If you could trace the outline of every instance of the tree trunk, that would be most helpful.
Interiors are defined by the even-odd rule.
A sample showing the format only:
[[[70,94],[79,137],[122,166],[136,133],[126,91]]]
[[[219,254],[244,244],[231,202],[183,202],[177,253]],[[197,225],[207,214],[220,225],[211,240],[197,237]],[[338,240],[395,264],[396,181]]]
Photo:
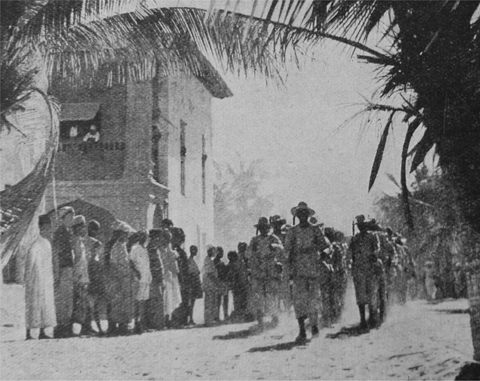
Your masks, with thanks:
[[[461,215],[467,226],[468,231],[465,238],[465,244],[463,248],[467,264],[472,264],[467,274],[468,295],[470,306],[470,321],[474,351],[474,360],[480,362],[480,268],[479,264],[480,256],[480,135],[476,126],[471,132],[463,128],[459,128],[460,132],[456,133],[457,138],[449,141],[441,147],[443,155],[441,162],[449,183],[456,196],[454,201],[460,211]]]

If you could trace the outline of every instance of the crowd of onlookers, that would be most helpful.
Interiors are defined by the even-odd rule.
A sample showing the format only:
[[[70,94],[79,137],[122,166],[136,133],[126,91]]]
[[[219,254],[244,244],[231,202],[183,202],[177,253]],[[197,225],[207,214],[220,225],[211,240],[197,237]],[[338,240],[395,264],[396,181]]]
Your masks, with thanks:
[[[193,310],[196,299],[202,298],[203,294],[200,272],[195,260],[198,250],[197,246],[190,246],[188,255],[183,248],[185,237],[183,230],[174,226],[168,218],[162,221],[161,228],[148,231],[135,231],[127,223],[117,220],[111,227],[112,234],[108,242],[101,242],[98,237],[101,226],[97,220],[86,221],[83,215],[76,215],[72,207],[62,207],[56,215],[57,226],[53,227],[48,215],[39,216],[40,234],[27,252],[24,278],[26,297],[26,321],[29,337],[61,337],[85,334],[91,335],[141,333],[146,329],[158,329],[193,324]]]
[[[26,323],[29,337],[62,337],[74,335],[128,334],[194,325],[194,309],[196,300],[204,298],[204,322],[207,326],[217,324],[222,321],[241,322],[260,320],[265,311],[282,312],[291,312],[295,299],[292,277],[291,243],[286,242],[287,232],[293,228],[278,216],[260,219],[256,226],[257,232],[249,244],[242,242],[224,258],[223,247],[207,246],[202,272],[197,264],[198,247],[192,245],[185,251],[185,232],[167,219],[163,219],[158,229],[136,231],[127,223],[117,220],[110,226],[111,235],[106,242],[99,241],[100,223],[75,214],[73,208],[66,206],[57,211],[53,222],[48,215],[40,216],[38,222],[39,234],[33,234],[22,269],[26,295]],[[432,262],[427,261],[425,271],[419,274],[402,238],[388,229],[380,230],[373,224],[368,230],[375,232],[378,253],[374,256],[382,261],[385,295],[390,303],[394,301],[405,303],[410,285],[420,278],[428,299],[435,299],[437,281]],[[321,323],[328,326],[339,319],[343,308],[348,276],[353,264],[343,234],[330,228],[324,228],[311,218],[308,226],[320,231],[328,243],[328,250],[318,251],[320,264],[317,268],[319,282]],[[465,296],[465,281],[459,272],[456,281],[459,285],[459,296]]]
[[[222,247],[207,246],[202,273],[196,261],[199,249],[195,246],[190,246],[188,255],[184,249],[185,235],[182,229],[174,226],[171,220],[163,219],[160,228],[147,231],[136,231],[127,223],[117,220],[110,227],[111,235],[107,242],[99,241],[100,223],[95,220],[87,221],[84,216],[75,214],[73,208],[66,206],[57,211],[54,219],[45,214],[39,218],[39,235],[27,252],[24,278],[25,283],[28,336],[32,338],[45,337],[64,337],[79,335],[127,334],[193,325],[194,308],[196,299],[204,299],[204,323],[208,326],[224,321],[242,322],[256,319],[252,301],[255,297],[252,287],[252,256],[256,251],[244,242],[240,242],[236,251],[229,251],[225,259]],[[276,292],[276,309],[290,312],[292,305],[292,291],[286,271],[287,259],[279,257],[275,276]],[[334,261],[326,267],[328,273],[334,274],[334,266],[343,276],[341,283],[346,285],[345,250],[341,245],[336,245],[330,259],[324,258],[325,262]],[[338,296],[330,302],[325,298],[325,308],[332,311],[340,309]],[[273,232],[284,240],[286,228],[283,220],[283,231],[278,223],[272,223]],[[333,290],[334,278],[325,282],[325,291],[329,287]]]

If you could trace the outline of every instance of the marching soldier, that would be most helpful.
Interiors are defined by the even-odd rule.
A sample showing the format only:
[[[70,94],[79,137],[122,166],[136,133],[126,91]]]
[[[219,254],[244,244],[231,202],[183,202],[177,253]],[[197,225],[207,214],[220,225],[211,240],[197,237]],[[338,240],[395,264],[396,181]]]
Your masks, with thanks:
[[[365,329],[368,327],[366,319],[366,305],[369,305],[369,323],[372,325],[376,323],[377,308],[377,299],[378,293],[374,266],[377,262],[377,256],[379,249],[379,244],[377,236],[370,231],[372,226],[371,221],[366,222],[364,216],[357,216],[356,218],[359,231],[352,239],[350,245],[350,249],[352,257],[352,272],[357,302],[361,319],[360,328]]]
[[[317,338],[319,334],[318,325],[318,316],[320,305],[320,253],[331,246],[319,227],[310,225],[308,218],[315,214],[315,211],[307,206],[306,202],[300,202],[297,207],[292,208],[291,212],[294,217],[299,219],[299,224],[288,230],[285,245],[286,251],[289,258],[290,278],[293,284],[293,302],[295,311],[299,326],[299,334],[296,340],[298,342],[302,342],[306,341],[305,320],[309,317],[312,328],[312,336]]]
[[[253,305],[254,313],[261,329],[264,324],[263,319],[265,315],[272,314],[272,322],[275,326],[278,322],[278,317],[276,314],[276,308],[278,304],[278,295],[280,278],[278,258],[280,257],[283,250],[283,246],[279,238],[274,235],[269,234],[271,227],[266,217],[261,217],[256,225],[258,235],[252,238],[248,250],[248,254],[251,271]]]
[[[289,280],[288,272],[287,263],[288,262],[286,253],[283,249],[281,252],[281,257],[277,259],[280,261],[283,266],[283,270],[280,275],[279,292],[278,303],[279,301],[279,307],[288,312],[291,310],[292,304],[290,295]],[[270,217],[270,223],[273,230],[273,234],[280,239],[283,245],[285,244],[286,232],[283,228],[286,223],[286,220],[281,218],[282,217],[278,215],[274,215],[273,217]]]
[[[379,243],[379,252],[378,256],[382,263],[384,271],[380,286],[380,294],[382,297],[379,302],[380,304],[380,317],[381,321],[385,321],[389,305],[391,302],[391,291],[394,277],[394,273],[392,267],[396,253],[395,247],[391,240],[392,230],[388,227],[384,229],[377,225],[376,228],[376,232]]]
[[[344,306],[345,296],[347,288],[347,272],[346,255],[345,250],[341,243],[335,242],[332,246],[333,250],[332,255],[332,265],[334,270],[333,281],[333,285],[335,304],[335,309],[333,313],[334,322],[338,322],[341,316]]]
[[[415,274],[413,261],[407,252],[406,248],[404,244],[404,240],[398,232],[395,236],[394,242],[397,255],[397,266],[398,270],[397,275],[395,281],[395,290],[397,294],[398,302],[401,304],[405,304],[407,300],[408,282],[410,277],[415,277]]]

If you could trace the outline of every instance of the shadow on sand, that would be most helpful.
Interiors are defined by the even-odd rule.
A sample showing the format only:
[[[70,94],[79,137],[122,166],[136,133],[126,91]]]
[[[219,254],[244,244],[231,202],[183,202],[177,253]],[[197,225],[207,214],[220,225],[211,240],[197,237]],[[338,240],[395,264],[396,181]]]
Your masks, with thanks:
[[[286,350],[290,350],[296,347],[300,347],[305,346],[312,340],[309,339],[304,342],[300,342],[292,341],[294,342],[281,343],[273,345],[261,347],[254,347],[247,351],[250,353],[258,352],[279,351]]]
[[[212,338],[215,340],[223,340],[240,339],[244,339],[249,337],[258,335],[268,330],[276,328],[278,324],[271,323],[267,323],[262,327],[258,325],[254,325],[245,330],[237,331],[232,331],[225,335],[217,335]]]
[[[348,326],[346,327],[342,327],[338,332],[326,335],[326,338],[333,339],[342,339],[342,338],[358,336],[368,333],[371,330],[368,328],[364,328],[359,326],[361,325],[357,324],[355,325]]]
[[[436,309],[436,312],[448,314],[468,314],[470,311],[469,307],[465,309]]]

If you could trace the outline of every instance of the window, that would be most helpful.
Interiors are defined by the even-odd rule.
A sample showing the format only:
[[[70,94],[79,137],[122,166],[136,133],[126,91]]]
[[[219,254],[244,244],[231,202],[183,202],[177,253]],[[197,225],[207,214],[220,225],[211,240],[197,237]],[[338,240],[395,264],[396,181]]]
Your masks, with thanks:
[[[202,185],[202,201],[205,205],[206,201],[206,163],[207,157],[206,153],[205,140],[205,135],[202,135]]]
[[[180,122],[180,178],[181,194],[185,196],[186,180],[186,155],[187,149],[186,150],[185,132],[186,124],[182,119]]]
[[[60,120],[60,139],[63,141],[80,142],[84,140],[87,141],[98,142],[100,138],[101,123],[100,122],[100,103],[66,103],[62,105]]]
[[[153,174],[153,179],[158,182],[160,181],[160,177],[159,158],[160,158],[159,153],[159,142],[161,138],[161,134],[159,129],[158,126],[154,125],[152,127],[152,136],[151,140],[152,144],[151,149],[151,159],[153,163],[153,168],[152,170]]]

